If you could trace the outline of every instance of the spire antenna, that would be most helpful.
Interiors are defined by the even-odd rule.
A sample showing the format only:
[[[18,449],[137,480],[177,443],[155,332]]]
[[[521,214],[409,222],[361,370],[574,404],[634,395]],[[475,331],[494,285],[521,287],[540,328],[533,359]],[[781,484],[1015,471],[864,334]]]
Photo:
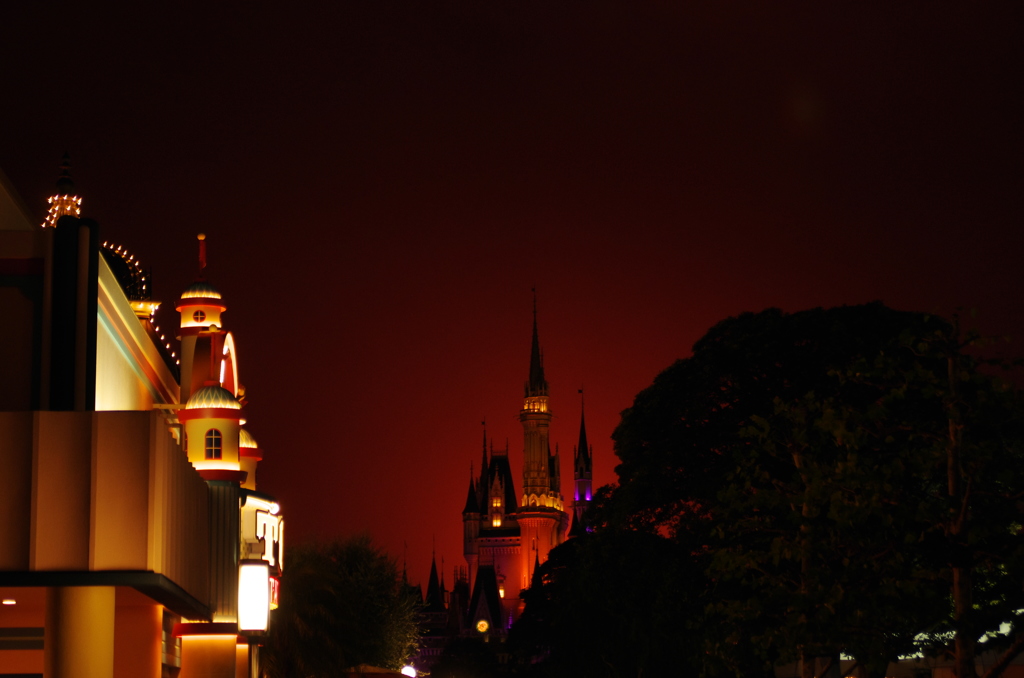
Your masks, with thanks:
[[[199,242],[199,278],[204,280],[205,269],[207,265],[206,236],[202,232],[196,236]]]
[[[543,366],[543,354],[540,348],[539,339],[537,313],[537,301],[536,288],[532,288],[533,296],[533,321],[529,378],[525,390],[525,397],[548,396],[548,386],[545,378]]]
[[[47,215],[41,225],[42,228],[55,227],[60,217],[67,215],[77,217],[81,215],[82,198],[76,194],[74,184],[71,178],[70,169],[70,155],[66,151],[63,156],[59,175],[55,187],[55,193],[47,199],[48,207]]]

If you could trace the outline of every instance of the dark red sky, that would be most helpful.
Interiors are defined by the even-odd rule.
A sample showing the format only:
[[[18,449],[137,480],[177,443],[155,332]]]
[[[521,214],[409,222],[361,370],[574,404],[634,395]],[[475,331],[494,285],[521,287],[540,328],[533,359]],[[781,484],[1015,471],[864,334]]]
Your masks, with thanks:
[[[461,515],[470,463],[478,461],[482,419],[499,444],[510,439],[514,468],[522,461],[518,414],[528,363],[532,286],[539,290],[540,328],[567,494],[579,418],[578,387],[585,386],[597,485],[614,481],[610,434],[631,398],[721,318],[774,305],[790,310],[880,299],[897,308],[950,313],[957,308],[977,309],[976,323],[985,333],[1024,336],[1020,16],[1009,2],[996,8],[820,6],[682,7],[693,3],[595,2],[332,2],[304,11],[276,3],[225,3],[188,10],[177,4],[126,11],[98,10],[90,3],[44,2],[6,12],[0,31],[0,166],[40,216],[65,149],[88,216],[152,267],[167,326],[173,322],[173,300],[194,275],[195,233],[209,234],[209,278],[225,295],[250,398],[249,427],[266,452],[259,480],[285,507],[290,540],[367,530],[400,559],[406,542],[412,579],[426,580],[433,538],[448,568],[461,562]]]

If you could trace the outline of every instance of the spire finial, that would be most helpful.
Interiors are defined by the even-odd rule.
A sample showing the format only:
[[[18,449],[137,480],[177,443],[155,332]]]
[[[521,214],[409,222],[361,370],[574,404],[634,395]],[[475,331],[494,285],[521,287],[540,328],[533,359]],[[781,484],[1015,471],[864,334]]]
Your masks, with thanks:
[[[197,234],[197,239],[199,242],[199,278],[203,279],[207,264],[206,247],[206,236],[202,233]]]
[[[56,185],[56,193],[59,195],[73,195],[75,191],[70,172],[70,155],[66,150],[63,155],[60,167],[60,171]]]
[[[529,379],[526,385],[526,397],[544,396],[548,395],[548,389],[543,370],[543,356],[540,350],[537,317],[537,301],[536,288],[532,288],[533,296],[533,323]]]

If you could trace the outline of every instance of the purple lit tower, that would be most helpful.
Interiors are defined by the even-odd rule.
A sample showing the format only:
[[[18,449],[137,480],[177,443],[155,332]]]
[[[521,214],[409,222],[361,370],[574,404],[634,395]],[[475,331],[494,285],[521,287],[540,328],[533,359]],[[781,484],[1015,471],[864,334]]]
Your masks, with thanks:
[[[588,445],[585,424],[585,414],[581,388],[581,416],[579,442],[575,450],[574,461],[574,500],[572,522],[569,533],[573,537],[578,536],[591,529],[589,522],[589,513],[592,500],[592,450]]]

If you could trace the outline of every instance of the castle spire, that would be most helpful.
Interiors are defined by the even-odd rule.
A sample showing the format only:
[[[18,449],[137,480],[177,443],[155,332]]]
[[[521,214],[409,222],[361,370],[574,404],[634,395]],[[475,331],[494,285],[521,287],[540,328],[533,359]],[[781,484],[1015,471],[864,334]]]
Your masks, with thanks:
[[[579,391],[581,398],[581,418],[579,440],[574,459],[574,512],[572,528],[570,532],[571,536],[577,536],[588,528],[588,514],[592,499],[592,451],[588,444],[585,425],[585,405],[582,387]]]
[[[585,402],[582,388],[580,388],[579,393],[581,396],[581,418],[579,440],[576,452],[578,460],[584,460],[589,466],[590,462],[590,449],[588,445],[585,423]],[[577,466],[580,464],[577,461]]]
[[[441,586],[439,580],[435,554],[432,559],[425,604],[428,612],[440,612],[444,611],[444,604]]]
[[[543,357],[540,349],[537,318],[537,302],[536,289],[533,289],[533,324],[529,379],[526,385],[526,397],[539,396],[548,396],[548,385],[544,376]]]

